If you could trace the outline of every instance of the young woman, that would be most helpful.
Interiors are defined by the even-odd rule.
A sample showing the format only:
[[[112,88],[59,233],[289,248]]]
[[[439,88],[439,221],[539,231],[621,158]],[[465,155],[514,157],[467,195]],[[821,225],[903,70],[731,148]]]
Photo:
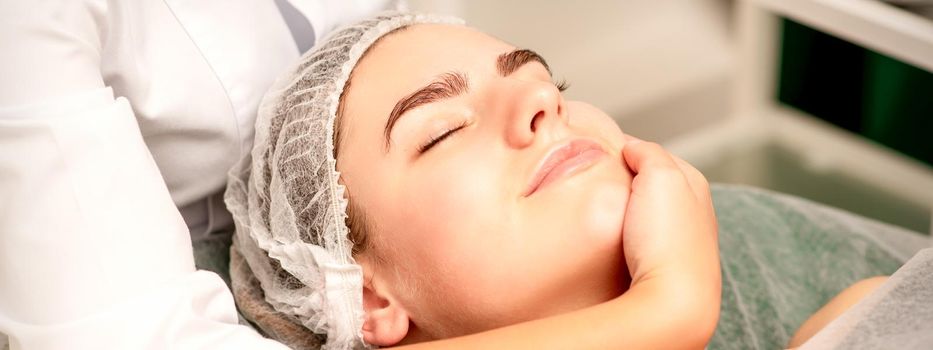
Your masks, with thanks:
[[[244,307],[246,316],[280,339],[293,337],[270,321],[269,311],[325,336],[328,348],[416,344],[426,348],[554,348],[595,349],[618,348],[703,348],[713,334],[719,314],[721,281],[717,242],[717,225],[706,180],[696,169],[656,145],[625,135],[608,115],[587,103],[565,99],[542,57],[441,17],[389,13],[337,32],[278,81],[261,106],[254,151],[232,172],[227,201],[237,222],[233,267],[234,289],[241,306],[256,304],[247,297],[251,278],[258,280],[269,309]]]

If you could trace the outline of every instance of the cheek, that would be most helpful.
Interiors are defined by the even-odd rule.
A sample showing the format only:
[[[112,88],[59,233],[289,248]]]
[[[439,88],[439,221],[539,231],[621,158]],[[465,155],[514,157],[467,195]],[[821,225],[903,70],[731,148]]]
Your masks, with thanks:
[[[619,153],[628,138],[614,120],[596,107],[579,101],[570,101],[567,103],[568,111],[570,116],[569,121],[570,127],[583,133],[598,137],[604,140],[612,149],[615,154]]]
[[[495,280],[501,283],[502,278],[492,277],[490,271],[501,270],[501,254],[487,254],[501,249],[508,224],[501,195],[503,186],[501,173],[497,175],[492,162],[480,164],[465,161],[466,158],[477,159],[476,155],[465,157],[444,154],[444,164],[419,169],[409,177],[413,181],[405,184],[396,212],[404,212],[392,220],[392,229],[400,238],[387,244],[405,248],[396,250],[396,262],[405,267],[411,277],[420,281],[419,287],[406,297],[409,307],[416,309],[419,320],[438,325],[458,325],[464,329],[475,329],[473,320],[484,319],[477,311],[479,305],[493,299],[486,291],[491,289],[486,280]]]
[[[502,182],[501,175],[496,174],[497,168],[490,163],[477,164],[478,155],[444,155],[435,159],[443,159],[443,165],[426,165],[407,177],[412,182],[406,183],[403,199],[398,206],[408,214],[396,224],[409,236],[411,250],[416,263],[443,271],[444,278],[455,279],[462,275],[469,275],[464,269],[484,267],[483,254],[475,254],[490,245],[489,232],[498,229],[491,224],[504,222],[501,206]]]

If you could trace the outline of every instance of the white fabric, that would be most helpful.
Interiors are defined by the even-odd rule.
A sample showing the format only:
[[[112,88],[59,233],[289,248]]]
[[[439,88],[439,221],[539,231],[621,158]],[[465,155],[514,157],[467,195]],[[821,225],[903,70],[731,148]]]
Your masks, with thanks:
[[[848,350],[873,349],[921,350],[933,348],[933,247],[920,251],[879,287],[826,326],[801,346],[801,350],[842,349]]]
[[[345,222],[347,203],[334,158],[334,126],[340,97],[354,67],[365,51],[382,36],[398,28],[417,23],[462,23],[459,19],[437,16],[389,12],[340,29],[308,52],[274,84],[262,101],[257,119],[255,144],[250,156],[245,158],[231,171],[225,199],[237,226],[234,245],[260,283],[266,299],[276,311],[296,320],[315,333],[327,335],[326,349],[348,349],[365,347],[362,337],[363,312],[362,299],[362,269],[352,258],[353,243],[349,239],[349,231]],[[234,288],[244,282],[234,274]]]
[[[0,5],[0,249],[0,333],[8,334],[11,349],[284,349],[238,323],[230,292],[216,274],[195,271],[188,228],[176,207],[188,207],[223,189],[226,171],[249,147],[257,102],[277,74],[298,56],[293,39],[272,1],[162,1],[76,0],[44,1],[1,0]],[[386,5],[386,1],[350,3],[334,0],[328,6],[354,9],[338,13],[364,13]],[[189,223],[204,224],[206,217],[192,217]]]

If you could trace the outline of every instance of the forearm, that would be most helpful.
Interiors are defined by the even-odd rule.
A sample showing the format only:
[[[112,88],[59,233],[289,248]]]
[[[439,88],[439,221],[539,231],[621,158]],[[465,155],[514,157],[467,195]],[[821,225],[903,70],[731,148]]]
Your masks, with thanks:
[[[718,316],[718,301],[715,308],[697,303],[697,294],[686,292],[671,281],[659,279],[635,285],[626,293],[610,301],[583,309],[564,314],[527,322],[467,336],[403,347],[403,349],[511,349],[522,348],[545,349],[607,349],[611,348],[626,349],[702,349],[711,336]]]

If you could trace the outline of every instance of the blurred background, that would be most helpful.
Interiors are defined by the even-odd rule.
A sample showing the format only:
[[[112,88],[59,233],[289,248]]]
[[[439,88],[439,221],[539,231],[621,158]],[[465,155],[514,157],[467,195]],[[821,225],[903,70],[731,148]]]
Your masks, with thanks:
[[[411,10],[451,14],[463,18],[471,25],[519,47],[532,48],[547,59],[557,78],[564,78],[571,84],[567,97],[586,101],[609,113],[627,133],[658,142],[698,167],[713,182],[745,184],[797,195],[920,232],[933,233],[933,59],[933,0],[620,0],[570,1],[408,0]]]

